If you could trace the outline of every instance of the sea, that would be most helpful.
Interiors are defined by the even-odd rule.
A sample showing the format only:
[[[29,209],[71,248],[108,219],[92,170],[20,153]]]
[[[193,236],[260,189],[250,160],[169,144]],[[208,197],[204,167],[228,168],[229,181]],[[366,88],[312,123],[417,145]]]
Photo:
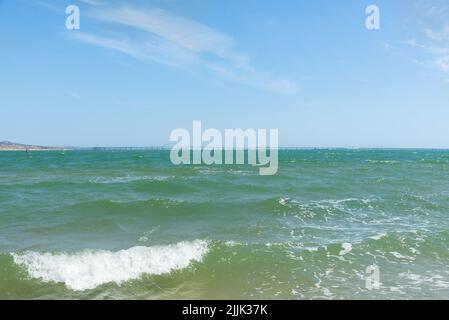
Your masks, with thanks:
[[[249,165],[172,165],[168,150],[94,150],[11,152],[0,152],[0,299],[445,299],[449,298],[449,150],[329,149],[279,150],[279,170],[275,176],[261,176],[257,167]]]

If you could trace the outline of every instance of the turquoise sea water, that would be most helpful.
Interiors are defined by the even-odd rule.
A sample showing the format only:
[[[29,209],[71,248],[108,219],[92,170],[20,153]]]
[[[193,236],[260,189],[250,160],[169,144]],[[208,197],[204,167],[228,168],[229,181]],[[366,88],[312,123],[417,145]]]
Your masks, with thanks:
[[[336,299],[449,298],[449,151],[423,150],[282,150],[280,154],[279,173],[275,176],[258,176],[258,169],[250,166],[175,166],[170,163],[168,151],[130,151],[0,152],[0,299],[161,299],[284,298],[291,299],[332,298]],[[373,291],[366,288],[366,268],[373,265],[379,269],[381,286]]]

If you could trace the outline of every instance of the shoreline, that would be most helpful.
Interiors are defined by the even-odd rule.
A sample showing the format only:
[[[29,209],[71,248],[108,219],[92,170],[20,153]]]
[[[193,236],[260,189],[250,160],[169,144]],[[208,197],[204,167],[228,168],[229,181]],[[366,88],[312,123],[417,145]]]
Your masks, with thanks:
[[[0,148],[0,152],[16,152],[21,151],[25,152],[38,151],[67,151],[72,149],[56,148],[41,148],[43,149],[37,148]]]

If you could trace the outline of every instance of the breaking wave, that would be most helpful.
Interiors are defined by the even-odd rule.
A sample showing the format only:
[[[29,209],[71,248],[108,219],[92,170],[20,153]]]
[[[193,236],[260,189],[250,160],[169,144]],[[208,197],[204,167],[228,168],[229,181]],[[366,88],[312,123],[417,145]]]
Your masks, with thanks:
[[[119,285],[127,281],[139,278],[145,274],[159,275],[186,268],[193,262],[200,262],[208,251],[207,241],[199,240],[189,242],[181,242],[173,245],[146,247],[138,246],[115,252],[108,251],[86,250],[75,254],[61,253],[49,253],[27,252],[20,254],[13,253],[12,255],[15,263],[26,268],[30,277],[40,279],[45,282],[55,282],[64,283],[68,288],[78,291],[93,289],[103,284],[113,282]]]

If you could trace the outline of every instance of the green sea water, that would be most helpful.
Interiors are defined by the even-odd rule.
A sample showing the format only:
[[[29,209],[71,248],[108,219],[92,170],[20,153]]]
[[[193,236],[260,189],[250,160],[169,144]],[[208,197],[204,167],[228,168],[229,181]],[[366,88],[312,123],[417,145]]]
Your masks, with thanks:
[[[0,299],[342,299],[449,298],[449,151],[427,150],[281,150],[279,156],[279,173],[274,176],[260,176],[256,167],[244,165],[174,166],[169,159],[169,151],[118,151],[0,152]],[[380,285],[370,291],[366,285],[369,265],[378,268]]]

